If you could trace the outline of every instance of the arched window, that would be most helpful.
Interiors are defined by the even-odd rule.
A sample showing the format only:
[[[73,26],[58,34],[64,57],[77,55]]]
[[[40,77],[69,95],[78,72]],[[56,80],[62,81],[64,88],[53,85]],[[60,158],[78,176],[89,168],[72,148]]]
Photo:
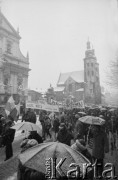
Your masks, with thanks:
[[[7,50],[6,48],[7,53],[11,54],[12,44],[9,40],[7,43]]]
[[[92,71],[92,76],[94,76],[94,71]]]
[[[88,77],[90,74],[89,70],[87,73]]]

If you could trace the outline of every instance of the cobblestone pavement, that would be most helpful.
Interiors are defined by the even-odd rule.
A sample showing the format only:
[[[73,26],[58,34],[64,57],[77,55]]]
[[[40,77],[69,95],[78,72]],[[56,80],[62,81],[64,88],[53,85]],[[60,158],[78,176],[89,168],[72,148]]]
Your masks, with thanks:
[[[0,180],[17,180],[17,175],[16,171],[17,173],[18,161],[18,155],[20,152],[20,143],[22,140],[24,136],[17,136],[13,144],[14,156],[10,159],[6,161],[4,161],[5,156],[4,153],[4,148],[0,149]],[[112,154],[111,152],[107,154],[105,158],[105,162],[107,163],[109,162],[114,164],[116,172],[116,176],[118,176],[118,150],[115,150]],[[51,140],[48,139],[47,141],[51,141],[55,139],[54,138]]]

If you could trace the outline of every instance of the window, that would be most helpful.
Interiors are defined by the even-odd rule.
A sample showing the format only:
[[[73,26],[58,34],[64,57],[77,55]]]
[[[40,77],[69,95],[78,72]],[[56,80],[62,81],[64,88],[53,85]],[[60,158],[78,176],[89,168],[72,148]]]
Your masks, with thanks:
[[[93,67],[93,63],[91,63],[92,68]]]
[[[99,82],[99,77],[96,77],[96,81]]]
[[[87,63],[88,68],[89,67],[89,63]]]
[[[10,41],[8,41],[7,44],[7,53],[11,54],[11,51],[12,45]]]
[[[94,71],[92,71],[92,76],[94,76]]]
[[[87,74],[89,77],[90,73],[89,70]]]

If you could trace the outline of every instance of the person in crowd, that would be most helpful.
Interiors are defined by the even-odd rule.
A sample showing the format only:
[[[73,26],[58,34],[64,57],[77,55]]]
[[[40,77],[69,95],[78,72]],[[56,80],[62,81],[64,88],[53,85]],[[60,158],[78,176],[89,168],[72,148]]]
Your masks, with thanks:
[[[34,139],[39,143],[37,144],[43,143],[43,139],[42,138],[37,132],[38,131],[30,131],[30,133],[28,137],[28,139]]]
[[[36,145],[38,145],[38,142],[34,139],[29,139],[27,138],[23,140],[20,145],[21,149],[21,153],[22,153],[28,149]]]
[[[11,127],[13,122],[10,120],[8,120],[5,125],[5,129],[2,135],[2,143],[5,147],[5,152],[6,156],[5,161],[12,157],[13,155],[13,151],[12,144],[14,140],[15,134],[15,130],[10,128]]]
[[[36,122],[36,115],[34,111],[34,110],[29,108],[29,109],[25,111],[27,112],[23,115],[22,120],[23,122],[23,120],[27,122],[30,122],[35,124]]]
[[[47,115],[45,118],[45,131],[47,138],[49,136],[51,140],[51,136],[52,137],[50,133],[51,123],[50,119]]]
[[[23,152],[29,148],[41,143],[43,143],[42,137],[36,132],[38,131],[30,131],[28,136],[26,137],[28,138],[26,138],[22,141],[20,145],[21,149],[21,152]]]
[[[55,134],[55,139],[56,139],[58,131],[59,131],[59,125],[60,125],[58,117],[57,116],[54,120],[53,125],[53,130]]]
[[[93,162],[97,162],[96,163],[101,165],[98,168],[98,175],[102,176],[103,168],[104,159],[105,153],[108,153],[109,151],[109,144],[108,140],[107,135],[104,130],[104,126],[101,126],[96,125],[92,126],[93,139],[93,143],[92,154]]]
[[[65,124],[66,123],[61,123],[59,127],[59,131],[57,135],[57,140],[62,143],[67,144],[69,146],[71,146],[72,142],[73,138],[74,140],[72,133],[68,132],[67,128]]]
[[[2,134],[3,130],[3,123],[5,120],[5,119],[1,114],[0,116],[0,136]]]
[[[78,135],[76,140],[74,144],[70,147],[73,147],[71,148],[79,152],[85,156],[91,163],[92,161],[92,157],[86,146],[86,144],[84,140],[85,139],[80,139],[80,136]]]

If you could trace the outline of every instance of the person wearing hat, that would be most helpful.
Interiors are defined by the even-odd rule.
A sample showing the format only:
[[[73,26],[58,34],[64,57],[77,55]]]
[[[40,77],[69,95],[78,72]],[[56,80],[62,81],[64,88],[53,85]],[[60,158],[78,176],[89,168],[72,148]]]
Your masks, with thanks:
[[[11,129],[10,127],[11,127],[13,122],[9,120],[7,120],[5,125],[5,129],[3,134],[2,137],[3,138],[2,143],[5,147],[5,152],[6,156],[5,161],[12,157],[13,155],[13,151],[12,144],[14,140],[15,134],[15,129]]]
[[[66,126],[65,123],[61,123],[59,127],[59,131],[57,135],[57,140],[62,143],[66,144],[70,146],[71,144],[71,140],[74,139],[72,134],[69,132],[68,131]]]
[[[90,162],[92,162],[92,157],[86,146],[86,144],[84,140],[85,139],[80,139],[80,136],[78,135],[74,144],[73,143],[71,147],[73,147],[71,148],[79,152],[84,155],[87,159],[89,159]]]

